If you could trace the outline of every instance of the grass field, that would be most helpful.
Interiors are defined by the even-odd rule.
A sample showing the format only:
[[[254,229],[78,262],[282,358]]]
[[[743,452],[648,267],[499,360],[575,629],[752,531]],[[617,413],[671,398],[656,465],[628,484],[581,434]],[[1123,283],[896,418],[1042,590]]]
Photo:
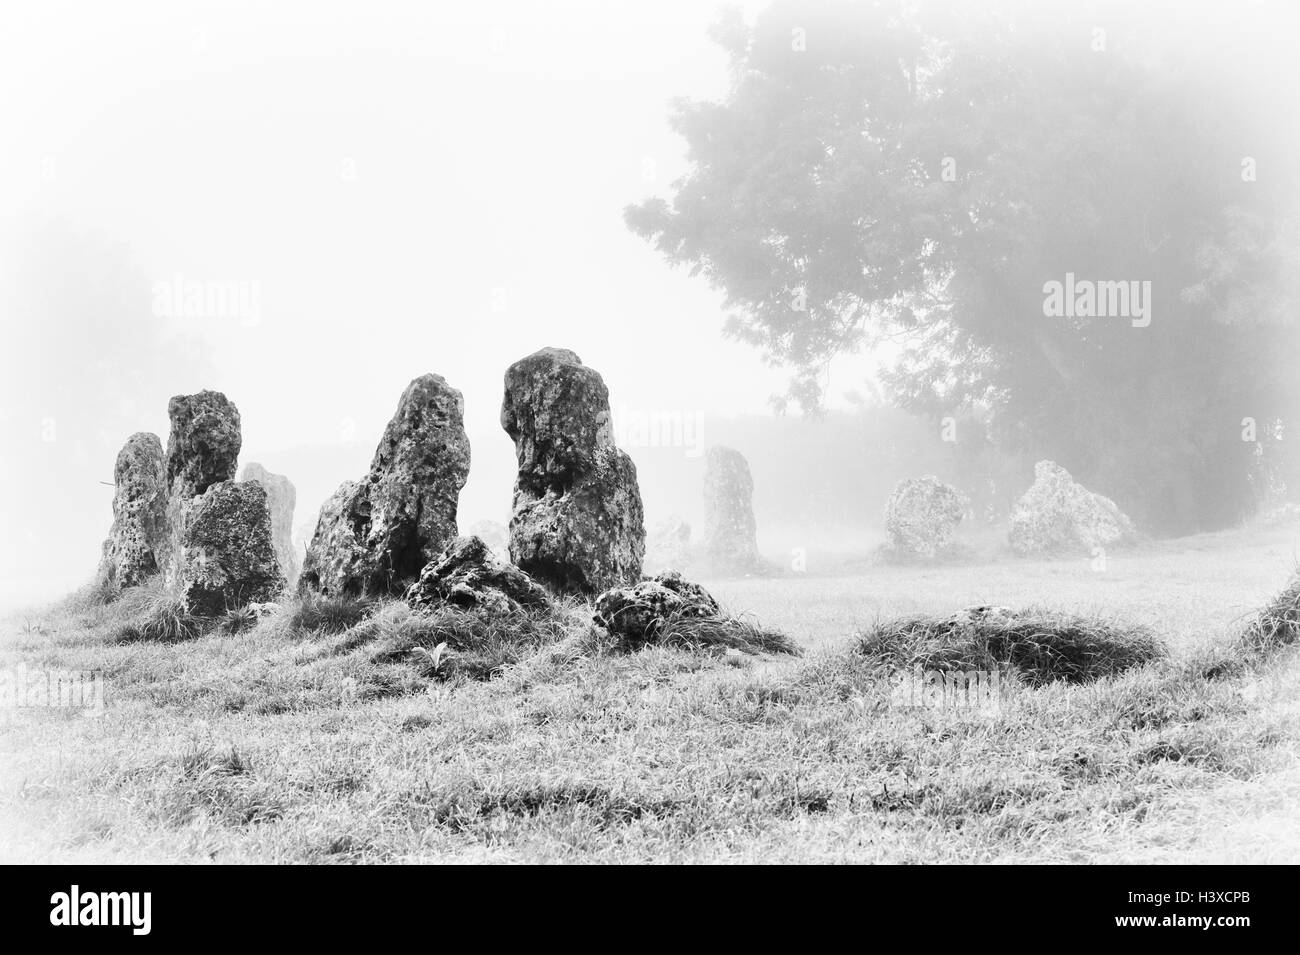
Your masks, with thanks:
[[[491,680],[441,680],[378,650],[374,628],[312,633],[273,617],[246,631],[171,643],[113,640],[130,607],[68,604],[6,620],[1,645],[5,667],[105,671],[107,705],[102,713],[34,707],[0,713],[0,855],[7,861],[231,862],[646,861],[699,862],[1300,862],[1300,669],[1294,649],[1209,680],[1206,662],[1224,658],[1244,620],[1285,584],[1296,563],[1296,527],[1205,535],[1110,555],[1101,573],[1084,560],[1026,561],[987,553],[968,562],[922,568],[843,564],[835,575],[705,582],[728,608],[786,632],[807,650],[798,658],[656,648],[622,654],[583,635],[585,607],[570,610],[571,635],[503,657]],[[997,712],[899,706],[856,646],[855,632],[902,615],[945,614],[973,604],[1045,607],[1153,629],[1171,648],[1167,658],[1085,685],[1013,686]]]

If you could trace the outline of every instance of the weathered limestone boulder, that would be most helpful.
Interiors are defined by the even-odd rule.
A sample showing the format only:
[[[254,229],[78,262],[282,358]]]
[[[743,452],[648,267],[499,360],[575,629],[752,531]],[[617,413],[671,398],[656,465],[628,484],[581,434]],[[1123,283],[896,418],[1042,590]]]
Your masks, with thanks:
[[[678,573],[669,571],[629,586],[611,588],[597,597],[593,621],[628,645],[635,646],[654,641],[671,617],[718,617],[721,611],[715,599],[704,588],[685,579]]]
[[[703,548],[705,561],[712,572],[728,574],[754,572],[761,565],[756,542],[756,524],[752,507],[753,483],[748,463],[741,453],[729,447],[715,446],[709,449],[705,458],[704,493],[705,513],[703,535]]]
[[[366,478],[342,485],[323,508],[300,574],[300,584],[329,594],[368,595],[400,594],[458,533],[456,516],[459,494],[468,476],[471,449],[463,425],[463,397],[440,376],[427,374],[412,381],[404,391],[396,413],[385,429]]]
[[[1000,623],[1007,622],[1017,616],[1017,612],[1008,607],[997,605],[979,605],[961,609],[947,618],[950,623],[963,626],[983,623],[996,622]]]
[[[645,549],[644,517],[634,463],[613,443],[607,387],[598,373],[582,364],[576,353],[548,347],[511,365],[506,374],[501,424],[515,443],[518,467],[510,529],[510,556],[515,564],[541,582],[562,593],[592,594],[639,578]]]
[[[169,576],[175,576],[169,566],[175,558],[173,552],[178,543],[177,535],[189,505],[212,485],[235,477],[238,456],[242,443],[240,414],[234,404],[223,393],[205,390],[192,395],[179,395],[171,398],[168,405],[170,427],[165,460],[165,473],[167,488],[167,521],[169,533],[159,561]]]
[[[370,516],[370,504],[366,481],[345,481],[322,506],[314,533],[306,552],[299,579],[299,589],[309,588],[333,595],[360,596],[369,591],[375,563],[366,542],[366,530]]]
[[[520,569],[498,558],[481,538],[472,535],[456,538],[437,559],[425,566],[416,582],[406,592],[406,602],[415,609],[427,609],[446,604],[467,608],[501,612],[543,608],[550,604],[548,592]]]
[[[257,481],[266,491],[271,520],[273,545],[281,570],[291,587],[297,579],[300,564],[293,540],[293,517],[296,504],[296,488],[286,476],[270,472],[259,463],[249,462],[242,467],[239,478],[240,482]]]
[[[222,481],[208,487],[201,496],[184,507],[179,525],[175,529],[175,549],[168,581],[186,600],[192,613],[215,616],[235,607],[275,600],[287,585],[275,555],[266,490],[257,482]]]
[[[1088,490],[1074,481],[1066,470],[1053,462],[1044,460],[1035,465],[1035,482],[1013,507],[1009,537],[1013,551],[1024,556],[1074,552],[1090,553],[1093,549],[1128,542],[1137,536],[1132,522],[1112,500]]]
[[[549,488],[562,490],[575,483],[590,470],[597,450],[614,446],[608,389],[598,372],[583,365],[579,357],[568,349],[544,348],[512,364],[505,374],[505,392],[500,423],[515,443],[519,483],[539,493]]]
[[[117,456],[114,473],[113,521],[108,539],[104,543],[98,578],[103,584],[118,590],[137,585],[161,571],[160,558],[165,549],[168,533],[164,455],[160,439],[152,433],[139,432],[129,437]]]
[[[655,573],[665,570],[682,570],[689,566],[691,558],[690,548],[691,538],[691,525],[677,515],[671,516],[653,525],[647,535],[647,549],[644,564],[644,572]]]
[[[959,491],[930,475],[905,479],[895,486],[888,500],[885,511],[885,524],[893,551],[901,557],[926,559],[936,557],[949,549],[955,532],[963,517],[966,507],[966,499]]]
[[[193,395],[182,395],[171,398],[168,409],[171,426],[166,455],[166,477],[169,495],[173,498],[192,498],[202,494],[212,485],[235,477],[237,461],[242,444],[240,415],[234,404],[222,393],[206,390]]]

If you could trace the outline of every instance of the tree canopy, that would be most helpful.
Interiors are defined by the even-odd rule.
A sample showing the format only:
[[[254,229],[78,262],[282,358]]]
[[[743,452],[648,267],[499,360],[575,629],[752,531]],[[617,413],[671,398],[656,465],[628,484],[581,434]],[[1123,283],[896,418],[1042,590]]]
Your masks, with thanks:
[[[836,354],[868,348],[889,359],[881,380],[888,398],[902,408],[938,416],[985,409],[998,444],[1037,457],[1053,457],[1158,532],[1179,532],[1236,521],[1256,500],[1261,451],[1276,459],[1280,447],[1266,438],[1296,405],[1293,373],[1297,235],[1287,145],[1250,102],[1182,48],[1122,18],[1115,6],[777,0],[749,25],[736,13],[719,20],[714,35],[731,57],[731,88],[722,102],[679,101],[670,120],[686,142],[689,167],[669,198],[653,197],[626,210],[626,223],[675,265],[685,266],[724,293],[727,332],[793,370],[785,402],[815,410],[822,399],[818,372]],[[1150,289],[1148,321],[1126,314],[1049,314],[1047,284],[1068,279]],[[1243,441],[1244,420],[1258,421],[1258,442]]]

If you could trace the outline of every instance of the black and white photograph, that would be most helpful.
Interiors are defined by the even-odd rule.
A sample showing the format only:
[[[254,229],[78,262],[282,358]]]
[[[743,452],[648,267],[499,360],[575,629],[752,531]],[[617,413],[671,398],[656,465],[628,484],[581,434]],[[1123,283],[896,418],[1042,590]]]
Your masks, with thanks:
[[[1300,5],[1284,0],[485,0],[12,2],[0,15],[0,863],[52,867],[25,920],[141,937],[180,917],[160,893],[197,873],[236,886],[232,866],[596,865],[994,866],[978,892],[1042,864],[1111,879],[1077,909],[1113,936],[1181,927],[1232,945],[1266,921],[1250,873],[1300,861]]]

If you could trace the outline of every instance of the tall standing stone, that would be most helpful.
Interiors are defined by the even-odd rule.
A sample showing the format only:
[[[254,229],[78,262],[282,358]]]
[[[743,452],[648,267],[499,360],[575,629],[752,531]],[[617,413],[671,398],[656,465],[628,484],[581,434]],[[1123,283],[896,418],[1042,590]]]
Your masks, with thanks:
[[[273,545],[271,515],[265,489],[256,481],[240,482],[222,481],[208,487],[203,494],[182,508],[180,522],[174,530],[175,544],[170,584],[185,598],[191,613],[214,616],[249,603],[275,601],[286,585]]]
[[[265,489],[271,519],[272,541],[280,568],[291,587],[296,581],[300,567],[300,563],[293,540],[293,517],[296,504],[296,490],[293,484],[286,476],[268,471],[261,463],[249,462],[240,469],[240,482],[256,481]]]
[[[440,376],[427,374],[412,381],[403,393],[396,413],[386,427],[365,479],[343,484],[324,506],[303,565],[299,584],[332,595],[400,594],[457,534],[458,496],[468,476],[471,449],[463,425],[463,397]]]
[[[166,456],[168,546],[163,563],[166,584],[186,599],[193,613],[213,615],[256,601],[273,600],[286,585],[272,543],[271,518],[265,490],[255,480],[240,485],[233,480],[242,443],[239,411],[221,392],[206,391],[171,398],[168,408],[171,425]]]
[[[234,479],[239,454],[242,444],[240,414],[234,404],[222,393],[205,390],[196,394],[176,396],[170,399],[168,409],[171,426],[166,453],[166,476],[169,494],[173,499],[198,497],[214,483]]]
[[[114,471],[113,521],[109,536],[104,545],[99,571],[99,581],[115,590],[138,585],[159,572],[161,555],[165,552],[168,533],[164,455],[160,439],[152,433],[140,432],[129,437],[117,456]]]
[[[705,456],[703,546],[705,561],[710,571],[717,573],[746,573],[758,570],[760,563],[756,539],[756,524],[753,509],[753,483],[748,463],[741,453],[729,447],[715,446],[709,449]]]
[[[518,465],[510,527],[510,555],[515,564],[551,588],[563,593],[592,594],[639,579],[645,550],[644,516],[635,467],[629,456],[613,444],[608,390],[601,376],[567,349],[545,348],[514,363],[506,372],[501,424],[515,444]]]
[[[213,484],[234,478],[242,442],[240,414],[233,403],[220,392],[205,390],[195,394],[173,396],[168,405],[170,427],[165,460],[165,475],[167,490],[167,521],[169,533],[160,564],[171,577],[172,552],[187,507]]]

